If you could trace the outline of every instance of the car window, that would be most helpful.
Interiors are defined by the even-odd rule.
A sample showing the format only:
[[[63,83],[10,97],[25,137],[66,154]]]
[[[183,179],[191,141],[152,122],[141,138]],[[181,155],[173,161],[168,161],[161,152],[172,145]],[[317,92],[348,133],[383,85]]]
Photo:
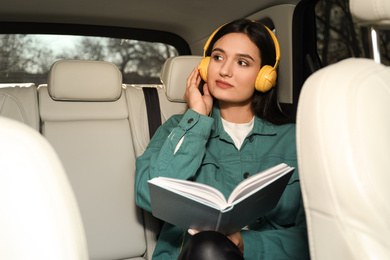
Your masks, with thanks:
[[[324,67],[343,59],[351,57],[371,57],[371,49],[368,33],[368,28],[358,26],[354,24],[350,13],[348,0],[318,0],[316,7],[317,47],[318,54]],[[379,33],[379,41],[381,56],[381,61],[383,64],[390,65],[390,31],[381,30]]]
[[[65,59],[73,59],[102,60],[112,62],[119,68],[123,75],[123,82],[130,84],[160,84],[159,73],[166,59],[170,57],[178,55],[178,51],[171,45],[164,43],[126,39],[103,37],[60,35],[26,34],[0,34],[0,83],[34,83],[37,85],[46,83],[47,74],[51,66],[55,61]]]

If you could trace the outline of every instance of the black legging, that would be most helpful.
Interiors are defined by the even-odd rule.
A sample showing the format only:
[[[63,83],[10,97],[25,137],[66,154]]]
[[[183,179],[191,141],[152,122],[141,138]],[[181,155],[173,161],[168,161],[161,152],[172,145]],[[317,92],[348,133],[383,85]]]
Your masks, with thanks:
[[[177,260],[244,260],[243,256],[236,245],[229,239],[224,235],[218,232],[210,231],[204,231],[196,234],[191,237],[184,247]]]

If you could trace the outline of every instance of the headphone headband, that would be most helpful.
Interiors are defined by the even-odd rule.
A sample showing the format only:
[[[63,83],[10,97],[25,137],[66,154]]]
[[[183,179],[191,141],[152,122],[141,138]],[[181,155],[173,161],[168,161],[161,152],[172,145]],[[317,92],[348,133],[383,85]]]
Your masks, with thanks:
[[[275,35],[268,27],[264,25],[264,26],[268,31],[273,40],[275,47],[276,60],[275,63],[274,68],[277,68],[280,60],[280,48],[279,43]]]

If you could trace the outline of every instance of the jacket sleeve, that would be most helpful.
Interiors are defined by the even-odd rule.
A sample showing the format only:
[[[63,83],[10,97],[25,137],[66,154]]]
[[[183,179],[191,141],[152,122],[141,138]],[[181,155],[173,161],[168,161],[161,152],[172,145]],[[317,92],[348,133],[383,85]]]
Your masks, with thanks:
[[[241,231],[244,242],[244,255],[245,259],[302,259],[300,260],[310,259],[307,236],[306,221],[302,201],[301,199],[296,218],[295,225],[291,227],[285,227],[275,226],[274,230],[255,231],[249,230],[245,230]]]
[[[136,161],[135,197],[137,205],[148,211],[151,211],[149,192],[147,184],[147,181],[155,177],[162,176],[183,179],[190,179],[195,176],[197,171],[200,166],[205,153],[205,147],[210,134],[214,119],[197,113],[190,109],[181,117],[177,116],[173,116],[157,130],[144,153]],[[180,145],[179,149],[175,152],[179,142],[183,136],[185,137]]]

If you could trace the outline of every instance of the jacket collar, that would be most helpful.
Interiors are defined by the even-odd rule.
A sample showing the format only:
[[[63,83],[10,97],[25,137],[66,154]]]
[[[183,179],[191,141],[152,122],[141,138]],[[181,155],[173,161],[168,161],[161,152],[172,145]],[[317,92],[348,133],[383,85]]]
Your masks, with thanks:
[[[212,138],[220,136],[221,138],[226,139],[228,135],[224,130],[221,119],[219,106],[216,104],[214,104],[211,117],[214,118],[214,124],[211,131],[211,135],[210,135]],[[256,135],[276,135],[276,132],[274,128],[273,124],[270,123],[256,116],[255,115],[255,119],[253,128],[249,135],[255,134]]]

